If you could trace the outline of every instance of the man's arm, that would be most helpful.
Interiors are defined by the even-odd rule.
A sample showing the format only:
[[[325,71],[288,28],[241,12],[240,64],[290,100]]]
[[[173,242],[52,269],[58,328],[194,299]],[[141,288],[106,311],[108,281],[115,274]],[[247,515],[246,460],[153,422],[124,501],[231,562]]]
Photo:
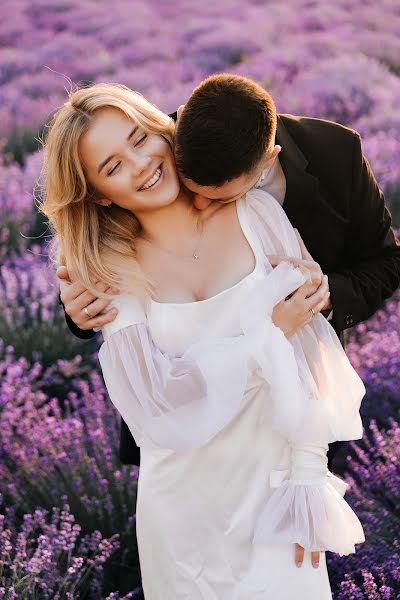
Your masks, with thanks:
[[[342,268],[328,274],[335,331],[340,331],[357,324],[369,318],[400,285],[400,241],[396,239],[391,224],[391,215],[385,204],[383,194],[380,190],[367,160],[362,154],[360,136],[355,132],[353,150],[353,175],[350,211],[350,236],[347,242],[347,254],[357,258]]]
[[[77,282],[71,281],[67,268],[61,265],[57,270],[57,276],[60,281],[60,288],[59,303],[63,306],[66,322],[71,332],[80,339],[91,339],[95,334],[97,329],[114,320],[118,312],[118,308],[114,307],[105,312],[111,301],[98,298]],[[105,284],[98,282],[95,286],[102,292],[117,294],[118,290],[109,289]]]
[[[80,329],[74,322],[71,318],[67,313],[61,299],[61,295],[59,295],[59,303],[62,307],[64,312],[66,322],[68,327],[73,334],[77,337],[81,339],[90,339],[94,337],[96,333],[93,329],[87,330]]]

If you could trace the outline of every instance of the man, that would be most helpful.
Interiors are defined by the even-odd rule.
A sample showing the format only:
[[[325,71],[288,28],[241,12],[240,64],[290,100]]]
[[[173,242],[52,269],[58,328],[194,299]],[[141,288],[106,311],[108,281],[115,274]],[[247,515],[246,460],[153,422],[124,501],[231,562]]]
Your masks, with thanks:
[[[214,75],[200,84],[180,111],[175,140],[175,157],[182,183],[191,191],[197,208],[204,209],[213,201],[231,202],[242,196],[255,185],[272,194],[282,206],[293,226],[298,229],[305,243],[302,247],[303,262],[321,283],[322,272],[328,276],[330,299],[322,309],[343,343],[343,330],[369,318],[400,285],[400,242],[395,238],[391,225],[391,217],[369,165],[361,150],[360,136],[353,130],[325,120],[277,114],[272,98],[265,90],[250,80],[236,75]],[[68,326],[77,337],[90,338],[95,334],[93,327],[98,328],[115,318],[116,311],[103,314],[109,303],[95,298],[76,284],[70,282],[65,268],[61,267],[58,272],[61,282],[61,301],[65,307]],[[139,465],[141,455],[126,425],[122,420],[120,447],[121,463]],[[330,444],[327,467],[332,468],[332,459],[340,443]],[[297,309],[287,300],[281,308],[288,315]],[[270,257],[271,263],[276,266],[283,257]],[[260,177],[259,167],[263,160],[265,169]]]

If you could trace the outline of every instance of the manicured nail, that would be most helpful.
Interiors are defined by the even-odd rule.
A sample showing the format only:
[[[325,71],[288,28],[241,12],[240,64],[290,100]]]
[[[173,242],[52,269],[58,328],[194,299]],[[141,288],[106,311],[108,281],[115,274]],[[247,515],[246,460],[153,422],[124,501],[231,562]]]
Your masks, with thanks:
[[[302,563],[303,562],[297,561],[296,564],[297,567],[301,567]]]
[[[317,563],[313,563],[313,565],[311,565],[315,568],[318,568],[319,564]]]

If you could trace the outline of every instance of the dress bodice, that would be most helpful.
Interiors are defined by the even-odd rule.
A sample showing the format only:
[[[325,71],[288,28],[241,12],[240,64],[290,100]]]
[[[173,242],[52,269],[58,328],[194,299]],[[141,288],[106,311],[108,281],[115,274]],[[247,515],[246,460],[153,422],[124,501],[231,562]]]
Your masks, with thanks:
[[[249,295],[263,277],[262,258],[249,225],[246,212],[245,199],[243,198],[236,202],[238,219],[243,232],[254,253],[256,262],[254,270],[234,285],[205,300],[181,303],[162,303],[151,300],[147,315],[148,324],[153,340],[160,349],[172,356],[182,355],[186,348],[195,342],[205,338],[218,338],[222,337],[240,335],[241,331],[240,322],[240,314],[244,304]]]

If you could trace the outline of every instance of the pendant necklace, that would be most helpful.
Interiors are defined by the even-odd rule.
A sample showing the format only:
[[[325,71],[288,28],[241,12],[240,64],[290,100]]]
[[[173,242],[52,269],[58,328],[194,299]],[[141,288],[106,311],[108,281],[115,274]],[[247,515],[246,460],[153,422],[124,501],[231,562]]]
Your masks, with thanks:
[[[140,238],[149,243],[166,253],[174,256],[180,258],[187,260],[199,260],[199,255],[198,250],[202,237],[204,230],[204,226],[203,224],[195,247],[191,256],[178,254],[159,245],[150,240],[143,236]]]

